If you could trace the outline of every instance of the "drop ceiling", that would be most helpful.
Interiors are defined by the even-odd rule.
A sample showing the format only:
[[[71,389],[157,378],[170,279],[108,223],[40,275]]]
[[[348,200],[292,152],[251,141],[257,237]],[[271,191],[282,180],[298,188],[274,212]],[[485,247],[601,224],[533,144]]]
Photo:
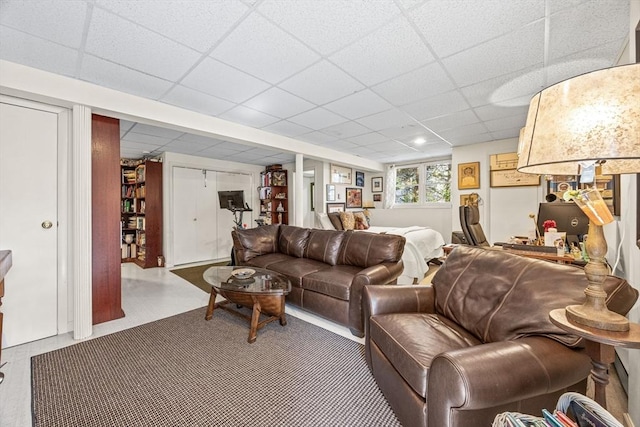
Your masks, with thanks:
[[[524,122],[530,97],[544,87],[582,73],[616,64],[626,45],[629,32],[629,0],[353,0],[235,0],[125,1],[103,0],[28,1],[0,0],[0,58],[274,133],[383,163],[412,161],[451,155],[452,147],[516,137]],[[139,157],[168,151],[261,165],[294,161],[294,153],[214,139],[158,127],[122,121],[122,156]]]

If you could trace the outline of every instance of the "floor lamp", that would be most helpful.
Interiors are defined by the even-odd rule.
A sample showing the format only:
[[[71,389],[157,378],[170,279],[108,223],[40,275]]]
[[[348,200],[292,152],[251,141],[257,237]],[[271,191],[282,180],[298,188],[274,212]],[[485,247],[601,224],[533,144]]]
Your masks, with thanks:
[[[532,98],[520,144],[517,170],[524,173],[563,175],[595,174],[595,168],[602,174],[640,173],[640,63],[594,71],[569,79],[544,89]],[[589,217],[590,221],[586,250],[589,257],[585,272],[589,284],[585,291],[586,299],[584,305],[575,305],[565,308],[568,320],[593,328],[611,331],[629,331],[629,322],[625,317],[608,310],[606,306],[606,295],[602,285],[608,273],[604,258],[608,250],[602,226],[614,220],[596,189],[580,191],[575,200]]]

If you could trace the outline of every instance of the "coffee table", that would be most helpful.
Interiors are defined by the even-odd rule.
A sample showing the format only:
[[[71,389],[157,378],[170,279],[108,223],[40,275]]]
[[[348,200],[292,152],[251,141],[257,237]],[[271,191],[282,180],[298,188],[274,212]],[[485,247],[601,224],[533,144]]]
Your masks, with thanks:
[[[203,279],[212,286],[208,307],[205,317],[207,321],[211,319],[215,308],[219,307],[250,321],[249,343],[255,342],[258,329],[275,320],[279,320],[282,326],[286,326],[285,305],[285,297],[291,290],[291,283],[286,277],[280,274],[266,269],[253,267],[211,267],[204,272]],[[229,306],[230,303],[252,309],[252,315],[249,316]],[[226,301],[215,302],[218,293],[224,297]],[[248,274],[241,276],[233,274],[248,270]],[[266,315],[267,319],[260,321],[260,314]]]

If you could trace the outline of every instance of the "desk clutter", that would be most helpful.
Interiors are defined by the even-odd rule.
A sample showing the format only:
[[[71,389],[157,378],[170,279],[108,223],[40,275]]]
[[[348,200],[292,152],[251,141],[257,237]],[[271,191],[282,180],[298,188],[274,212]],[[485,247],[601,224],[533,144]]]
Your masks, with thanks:
[[[562,395],[559,399],[556,408],[552,410],[543,409],[542,414],[536,416],[514,412],[504,412],[497,415],[493,422],[492,427],[549,427],[626,427],[617,420],[605,409],[593,400],[579,393],[570,392]]]

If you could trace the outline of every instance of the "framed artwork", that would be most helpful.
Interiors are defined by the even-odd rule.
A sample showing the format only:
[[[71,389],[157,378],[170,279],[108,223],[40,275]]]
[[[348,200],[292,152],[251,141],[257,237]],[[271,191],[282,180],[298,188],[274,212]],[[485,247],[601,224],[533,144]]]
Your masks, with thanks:
[[[381,202],[382,200],[382,194],[373,194],[373,201],[376,202]]]
[[[527,174],[519,172],[515,169],[503,169],[501,170],[492,170],[490,173],[490,187],[508,187],[531,186],[540,186],[540,175],[532,174]]]
[[[372,192],[374,193],[378,193],[383,191],[383,178],[381,177],[376,177],[372,178]]]
[[[594,185],[599,189],[604,200],[611,213],[615,216],[619,216],[621,211],[620,206],[620,175],[596,175]],[[591,184],[586,184],[580,183],[580,175],[552,175],[547,177],[546,182],[546,201],[554,201],[562,198],[564,194],[567,190],[579,190],[591,186]]]
[[[362,188],[346,188],[346,208],[362,208]]]
[[[343,184],[352,185],[352,169],[350,168],[340,166],[332,164],[331,163],[330,168],[331,184]]]
[[[335,185],[329,184],[327,184],[326,187],[326,197],[327,201],[335,201],[336,199],[336,190]]]
[[[345,212],[345,204],[343,203],[327,203],[327,213]]]
[[[356,174],[356,184],[354,184],[358,187],[364,187],[364,184],[365,176],[364,172],[356,171],[355,176]]]
[[[478,206],[478,200],[479,196],[478,193],[469,193],[471,194],[466,194],[460,195],[460,206],[468,205],[473,206]]]
[[[476,189],[480,188],[480,162],[470,162],[468,163],[462,163],[458,164],[458,189]]]

